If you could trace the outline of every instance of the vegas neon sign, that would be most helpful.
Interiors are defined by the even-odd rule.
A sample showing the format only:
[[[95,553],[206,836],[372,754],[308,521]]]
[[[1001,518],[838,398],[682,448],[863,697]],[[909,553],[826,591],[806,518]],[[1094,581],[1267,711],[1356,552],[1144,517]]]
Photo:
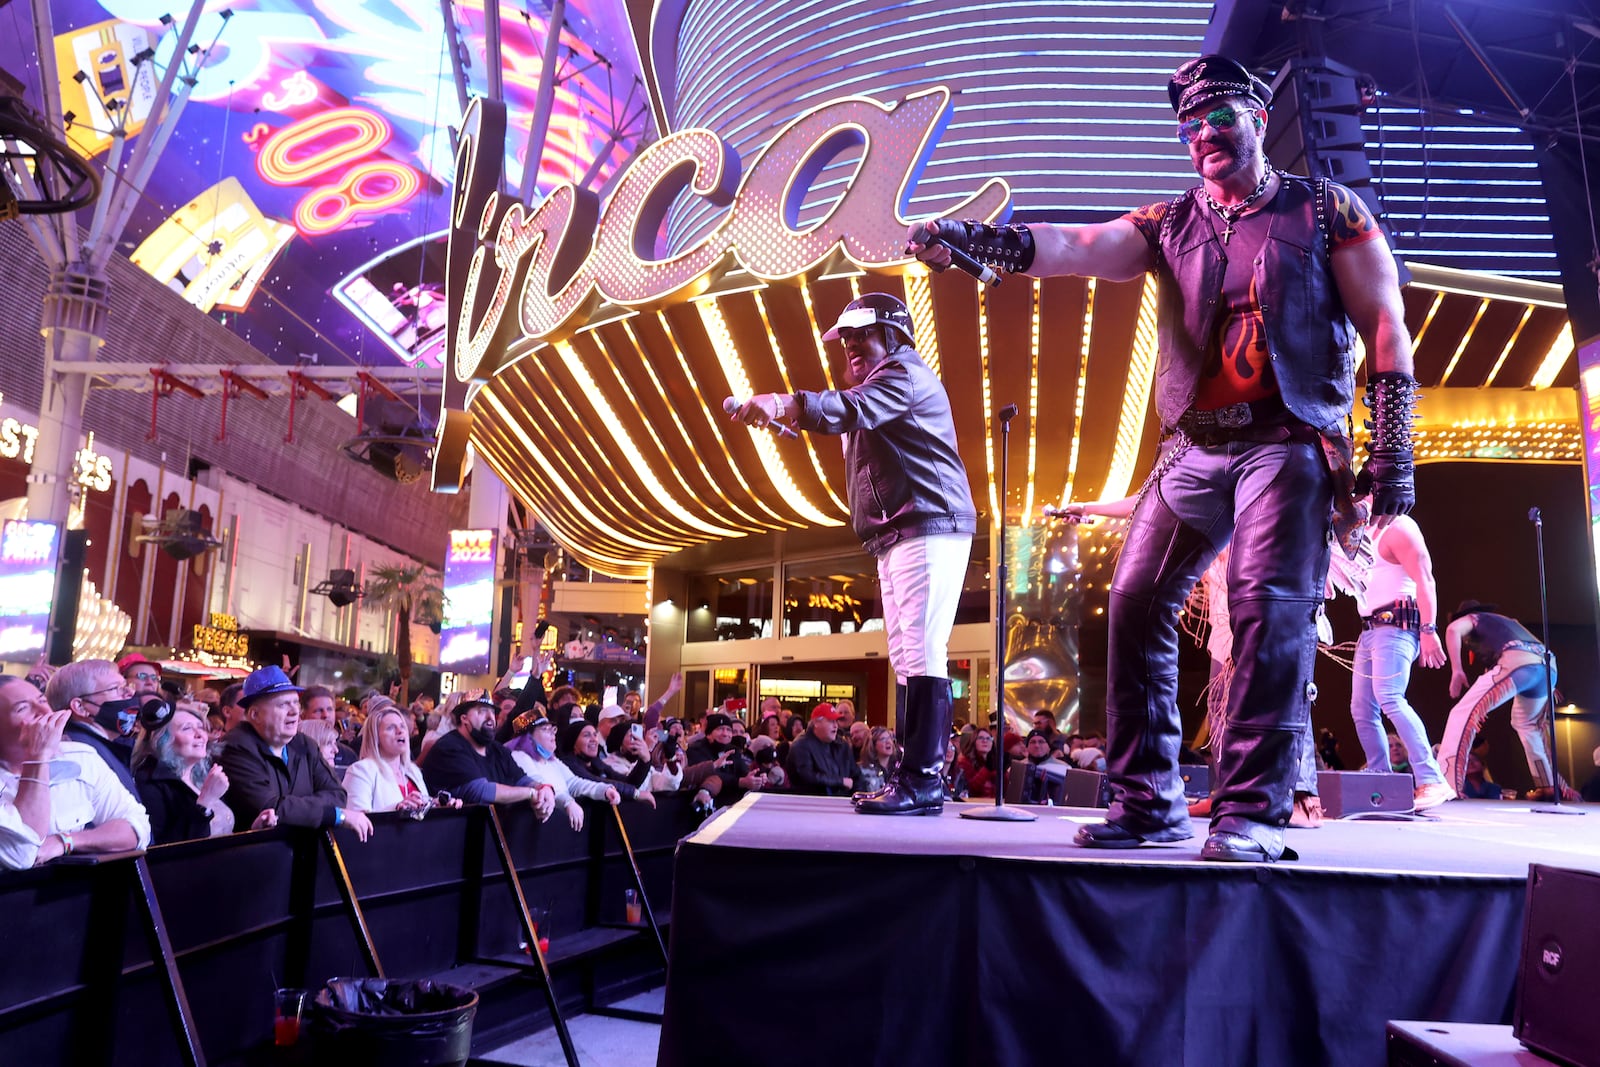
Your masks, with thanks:
[[[909,264],[903,252],[908,207],[924,168],[953,112],[950,91],[940,86],[889,104],[865,97],[848,97],[819,106],[792,121],[745,167],[735,151],[712,130],[695,128],[674,132],[640,151],[626,166],[604,206],[591,192],[563,183],[533,207],[512,201],[502,192],[506,118],[503,104],[478,99],[467,112],[458,152],[447,265],[451,350],[445,373],[440,447],[433,472],[435,490],[459,489],[471,390],[528,351],[619,315],[691,300],[737,269],[765,282],[795,280],[842,258],[865,270],[896,271]],[[654,246],[670,205],[684,195],[702,197],[726,209],[718,226],[693,246],[666,255]],[[854,175],[822,219],[802,227],[799,217],[815,180],[830,162],[859,149]],[[962,200],[939,207],[938,214],[1000,221],[1011,212],[1010,189],[996,177]]]

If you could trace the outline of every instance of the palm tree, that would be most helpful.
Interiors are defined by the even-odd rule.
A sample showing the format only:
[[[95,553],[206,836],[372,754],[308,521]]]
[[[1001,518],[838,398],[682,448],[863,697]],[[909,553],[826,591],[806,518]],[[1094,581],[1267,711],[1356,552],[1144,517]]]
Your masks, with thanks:
[[[443,611],[444,596],[439,574],[420,564],[394,564],[374,567],[369,573],[365,593],[369,606],[375,606],[394,613],[398,629],[395,644],[395,652],[401,684],[400,705],[408,705],[410,697],[409,688],[413,664],[412,660],[410,628],[414,616],[419,623],[431,623],[440,619]]]

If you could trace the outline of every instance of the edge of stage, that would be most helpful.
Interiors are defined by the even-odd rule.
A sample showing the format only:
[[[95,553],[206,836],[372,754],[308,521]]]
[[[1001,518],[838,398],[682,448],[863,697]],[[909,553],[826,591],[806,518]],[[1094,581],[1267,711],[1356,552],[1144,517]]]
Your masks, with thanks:
[[[1577,806],[1586,816],[1544,814],[1514,801],[1455,801],[1417,819],[1342,821],[1288,833],[1299,862],[1227,865],[1199,860],[1204,822],[1193,840],[1111,853],[1072,846],[1077,825],[1104,817],[1092,808],[1032,808],[1036,822],[961,820],[953,803],[937,819],[855,815],[846,799],[753,793],[681,841],[676,858],[670,956],[659,1064],[907,1065],[1031,1063],[1048,1054],[1096,1064],[1380,1064],[1390,1018],[1509,1023],[1517,978],[1527,871],[1532,862],[1600,872],[1600,805]]]

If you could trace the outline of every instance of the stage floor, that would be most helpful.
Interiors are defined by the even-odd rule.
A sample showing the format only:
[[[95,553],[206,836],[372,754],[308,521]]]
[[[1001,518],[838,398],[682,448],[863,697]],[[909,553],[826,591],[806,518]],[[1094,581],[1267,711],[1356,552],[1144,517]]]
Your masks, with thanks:
[[[959,818],[960,809],[991,805],[952,804],[937,818],[873,818],[856,815],[845,799],[752,793],[686,839],[700,845],[758,849],[824,848],[828,851],[1011,858],[1080,864],[1193,865],[1208,869],[1233,867],[1199,860],[1199,852],[1207,831],[1204,818],[1195,821],[1196,836],[1188,841],[1123,851],[1089,850],[1071,844],[1078,825],[1102,821],[1104,809],[1026,807],[1039,818],[1032,822],[986,821]],[[1301,859],[1280,865],[1284,869],[1525,879],[1529,864],[1538,863],[1600,872],[1600,805],[1562,804],[1563,814],[1544,814],[1549,805],[1484,800],[1450,802],[1420,816],[1327,821],[1317,829],[1289,829],[1286,839]]]
[[[1346,820],[1288,834],[1301,860],[1271,864],[1222,864],[1199,860],[1204,823],[1191,841],[1106,853],[1072,845],[1077,825],[1104,817],[1092,809],[1033,808],[1033,823],[962,820],[953,804],[939,818],[877,818],[855,815],[846,799],[753,794],[685,838],[677,851],[669,973],[659,1064],[956,1065],[1024,1063],[1239,1065],[1380,1065],[1385,1061],[1384,1025],[1390,1018],[1502,1024],[1512,1019],[1527,871],[1532,863],[1600,871],[1600,805],[1582,807],[1587,814],[1542,814],[1518,802],[1452,802],[1421,818]],[[731,996],[743,1009],[718,1009]]]

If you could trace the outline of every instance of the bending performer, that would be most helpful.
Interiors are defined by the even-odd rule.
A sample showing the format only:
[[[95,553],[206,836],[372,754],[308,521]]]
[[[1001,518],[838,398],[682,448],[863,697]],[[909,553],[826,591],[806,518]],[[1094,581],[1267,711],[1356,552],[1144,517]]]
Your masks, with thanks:
[[[1440,753],[1444,774],[1454,792],[1461,793],[1467,772],[1467,758],[1476,735],[1490,712],[1508,700],[1512,701],[1511,722],[1520,739],[1537,791],[1549,790],[1555,777],[1546,742],[1545,716],[1548,711],[1548,694],[1556,684],[1557,668],[1553,652],[1549,656],[1549,681],[1544,668],[1545,645],[1517,621],[1494,612],[1491,606],[1468,600],[1459,606],[1447,628],[1445,644],[1451,668],[1450,696],[1460,698],[1449,714]],[[1461,651],[1470,652],[1475,676],[1470,685]],[[1563,781],[1563,797],[1577,799]]]

